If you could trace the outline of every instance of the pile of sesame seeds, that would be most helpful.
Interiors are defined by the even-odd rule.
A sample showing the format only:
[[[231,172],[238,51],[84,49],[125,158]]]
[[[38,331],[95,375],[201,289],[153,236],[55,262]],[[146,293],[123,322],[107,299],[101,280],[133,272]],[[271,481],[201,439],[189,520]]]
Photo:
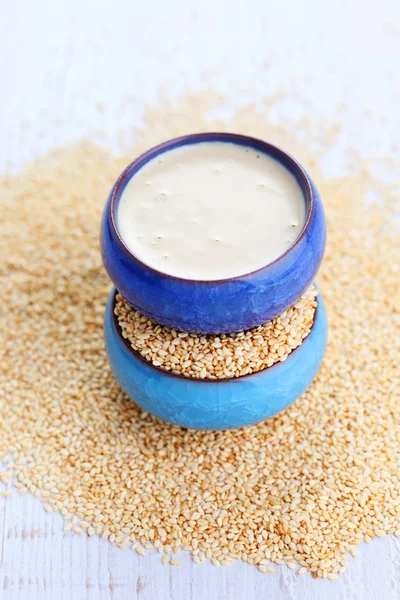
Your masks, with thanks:
[[[41,496],[45,509],[63,514],[66,531],[100,536],[142,554],[155,547],[163,561],[177,566],[176,554],[183,549],[190,551],[196,563],[211,559],[214,565],[228,565],[239,558],[267,572],[282,564],[317,577],[338,578],[358,543],[389,534],[400,535],[400,405],[398,398],[400,386],[400,295],[398,257],[399,236],[391,214],[399,205],[388,186],[374,180],[368,169],[328,182],[294,139],[262,122],[255,109],[227,124],[211,123],[206,128],[242,131],[263,137],[288,149],[312,172],[324,200],[328,225],[328,247],[318,281],[328,308],[330,338],[324,363],[315,382],[297,402],[275,418],[242,430],[219,432],[190,431],[166,424],[140,410],[122,392],[112,377],[104,349],[102,326],[109,282],[101,264],[98,243],[99,222],[103,203],[114,180],[134,154],[164,138],[185,133],[205,112],[192,99],[165,118],[164,110],[154,116],[142,142],[130,155],[116,159],[90,144],[60,149],[16,175],[0,180],[2,310],[0,316],[0,453],[4,467],[0,481],[13,480],[18,491]],[[365,209],[361,199],[372,186],[379,186],[386,203]]]
[[[312,286],[299,299],[295,304],[277,317],[254,329],[231,334],[211,335],[200,335],[177,331],[154,322],[130,306],[121,295],[117,294],[114,312],[117,316],[123,337],[129,341],[133,349],[139,352],[143,357],[154,365],[172,373],[198,379],[223,379],[243,376],[260,371],[280,361],[284,361],[294,349],[298,347],[310,332],[313,322],[316,305],[317,290]]]

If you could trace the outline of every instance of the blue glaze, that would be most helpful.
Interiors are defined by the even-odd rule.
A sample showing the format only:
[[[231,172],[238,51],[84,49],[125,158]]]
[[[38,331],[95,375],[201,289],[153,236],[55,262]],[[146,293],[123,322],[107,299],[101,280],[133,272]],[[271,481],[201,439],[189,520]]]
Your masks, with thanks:
[[[162,144],[144,154],[126,168],[112,189],[104,211],[101,230],[101,249],[103,262],[110,278],[123,297],[135,308],[157,322],[179,330],[203,333],[218,333],[238,331],[255,327],[275,317],[297,301],[314,279],[322,259],[325,247],[326,231],[324,214],[321,199],[314,184],[299,164],[282,150],[255,138],[233,134],[206,133],[186,136]],[[116,213],[119,200],[128,181],[145,163],[162,153],[183,145],[210,141],[234,143],[249,147],[268,154],[283,164],[295,176],[303,191],[306,200],[307,218],[303,231],[289,250],[272,263],[250,274],[222,281],[196,281],[169,276],[153,269],[136,258],[127,248],[120,237],[116,224]]]
[[[122,337],[113,313],[115,298],[115,289],[110,295],[105,314],[105,340],[108,357],[114,375],[126,394],[146,411],[166,421],[183,427],[206,430],[214,430],[236,428],[256,423],[272,416],[286,408],[304,392],[317,374],[324,355],[327,338],[327,318],[322,296],[318,295],[318,307],[314,324],[310,333],[301,345],[290,354],[286,360],[260,372],[235,379],[205,381],[190,379],[173,375],[153,366],[132,349]]]

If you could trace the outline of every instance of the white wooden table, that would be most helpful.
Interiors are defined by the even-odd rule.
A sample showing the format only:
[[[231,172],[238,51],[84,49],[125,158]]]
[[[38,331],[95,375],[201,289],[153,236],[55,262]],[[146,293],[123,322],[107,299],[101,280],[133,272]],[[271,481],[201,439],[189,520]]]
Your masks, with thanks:
[[[277,120],[316,114],[329,121],[339,104],[345,105],[340,117],[345,128],[325,169],[338,174],[343,168],[341,148],[351,145],[369,154],[398,152],[393,145],[400,137],[399,101],[400,13],[398,0],[343,0],[327,3],[317,0],[270,2],[266,0],[199,0],[191,3],[178,0],[145,2],[77,0],[39,1],[2,2],[0,21],[0,169],[19,168],[28,160],[52,147],[103,129],[105,145],[116,149],[119,129],[140,121],[144,104],[155,97],[160,85],[173,97],[188,86],[195,90],[207,85],[231,94],[232,107],[249,98],[255,99],[284,89],[288,95],[271,115]],[[181,568],[161,566],[159,554],[148,554],[143,559],[131,551],[123,551],[103,540],[63,532],[60,515],[46,513],[38,499],[14,493],[11,499],[0,498],[0,599],[118,600],[127,598],[145,600],[239,600],[294,599],[393,600],[400,597],[400,544],[389,537],[360,547],[359,554],[340,581],[314,581],[309,575],[299,576],[285,567],[266,575],[243,563],[218,569],[208,564],[197,565],[181,553]],[[135,107],[135,112],[122,110],[128,96]],[[373,112],[366,127],[365,111]]]

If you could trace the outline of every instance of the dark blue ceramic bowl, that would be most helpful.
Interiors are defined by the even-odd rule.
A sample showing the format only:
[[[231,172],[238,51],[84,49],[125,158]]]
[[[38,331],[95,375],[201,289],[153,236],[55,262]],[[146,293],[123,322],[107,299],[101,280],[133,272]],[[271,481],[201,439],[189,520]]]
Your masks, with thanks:
[[[168,141],[153,148],[139,157],[124,170],[112,189],[104,210],[101,231],[101,249],[103,262],[110,278],[123,297],[135,308],[156,322],[179,330],[203,333],[225,333],[253,328],[275,317],[297,301],[314,279],[324,253],[326,233],[324,214],[321,200],[315,185],[298,162],[279,148],[258,139],[242,135],[226,133],[202,133],[185,136]],[[118,231],[116,215],[119,201],[127,183],[144,164],[158,155],[178,147],[202,142],[227,142],[253,148],[271,156],[287,168],[296,178],[304,194],[306,206],[306,221],[298,238],[286,252],[273,262],[258,270],[239,277],[216,281],[189,280],[164,274],[143,263],[127,248]]]

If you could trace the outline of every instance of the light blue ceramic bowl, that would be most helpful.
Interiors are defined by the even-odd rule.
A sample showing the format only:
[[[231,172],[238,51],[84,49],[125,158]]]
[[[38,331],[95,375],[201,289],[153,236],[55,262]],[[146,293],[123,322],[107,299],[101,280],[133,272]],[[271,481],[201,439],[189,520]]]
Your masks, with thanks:
[[[327,318],[322,296],[318,295],[318,306],[314,323],[311,332],[300,346],[292,352],[286,360],[262,371],[239,378],[222,380],[195,380],[172,374],[152,365],[139,355],[122,336],[114,311],[116,290],[110,293],[105,315],[105,343],[110,364],[115,377],[127,395],[146,411],[166,421],[183,427],[206,430],[216,430],[237,428],[253,424],[270,417],[283,410],[298,398],[310,384],[318,372],[324,355],[327,338]]]

